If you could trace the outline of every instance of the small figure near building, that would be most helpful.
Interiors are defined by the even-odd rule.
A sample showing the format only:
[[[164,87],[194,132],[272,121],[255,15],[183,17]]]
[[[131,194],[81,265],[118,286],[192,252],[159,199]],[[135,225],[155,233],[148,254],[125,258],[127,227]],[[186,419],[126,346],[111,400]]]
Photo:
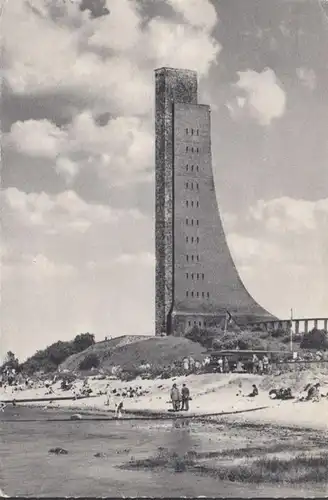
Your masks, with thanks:
[[[243,365],[240,359],[237,360],[236,368],[236,372],[239,373],[243,372]]]
[[[265,354],[263,357],[263,370],[265,374],[268,374],[269,372],[269,360],[267,355]]]
[[[254,374],[258,373],[259,365],[259,360],[256,354],[253,354],[252,360],[253,368],[253,374]]]
[[[258,372],[261,376],[262,375],[264,371],[264,367],[263,360],[261,357],[258,361]]]
[[[204,358],[203,364],[204,366],[208,366],[209,365],[211,361],[209,356],[208,356]]]

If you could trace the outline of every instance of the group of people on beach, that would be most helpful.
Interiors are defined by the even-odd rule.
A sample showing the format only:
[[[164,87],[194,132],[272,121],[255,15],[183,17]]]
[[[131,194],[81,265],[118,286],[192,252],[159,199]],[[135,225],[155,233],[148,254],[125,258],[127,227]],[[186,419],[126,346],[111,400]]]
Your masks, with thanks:
[[[220,373],[229,373],[232,371],[241,372],[245,370],[250,373],[257,374],[268,374],[270,371],[270,362],[268,357],[265,353],[262,357],[257,356],[254,352],[252,359],[246,362],[241,360],[233,363],[229,360],[227,356],[220,356],[217,360],[217,371]]]
[[[268,374],[269,372],[270,365],[268,356],[266,354],[261,357],[259,357],[255,354],[253,354],[252,361],[252,370],[254,374],[260,374],[260,375],[264,374]]]
[[[301,401],[306,401],[319,402],[321,399],[321,392],[320,390],[321,386],[319,382],[318,382],[314,384],[309,383],[305,386],[303,390],[300,394],[298,400]]]
[[[189,409],[189,401],[191,400],[190,395],[190,391],[188,387],[184,384],[182,385],[181,392],[179,389],[176,383],[174,383],[171,390],[170,394],[171,404],[172,402],[173,411],[188,411]]]

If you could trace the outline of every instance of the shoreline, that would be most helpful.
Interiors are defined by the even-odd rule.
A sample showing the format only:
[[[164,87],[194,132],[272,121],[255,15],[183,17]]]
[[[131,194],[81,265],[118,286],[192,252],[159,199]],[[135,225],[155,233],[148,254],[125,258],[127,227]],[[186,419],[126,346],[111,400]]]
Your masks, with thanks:
[[[118,401],[124,400],[123,418],[140,417],[158,419],[216,419],[239,422],[328,430],[328,397],[322,397],[320,402],[299,402],[295,399],[285,401],[269,399],[269,390],[274,387],[290,386],[295,396],[302,390],[306,382],[318,380],[318,374],[314,375],[307,373],[281,374],[277,376],[264,376],[233,373],[229,374],[204,374],[175,377],[170,379],[137,379],[130,382],[96,377],[88,377],[88,385],[92,391],[90,396],[82,399],[73,399],[83,386],[83,378],[77,378],[69,391],[63,391],[59,381],[51,385],[53,393],[48,395],[49,391],[40,381],[34,388],[16,390],[9,388],[0,395],[2,401],[15,399],[17,405],[23,405],[66,410],[81,414],[87,412],[93,416],[113,417]],[[190,408],[188,412],[172,412],[169,396],[173,382],[179,386],[186,383],[191,393]],[[247,397],[254,383],[259,387],[259,395],[254,398]],[[320,376],[322,383],[322,392],[327,394],[328,384],[327,374]],[[41,398],[61,397],[61,400],[46,403]],[[39,402],[19,403],[19,399],[40,399]],[[130,390],[134,391],[132,398],[128,396]]]
[[[109,420],[126,420],[125,415],[139,417],[150,418],[167,420],[178,419],[184,420],[185,419],[198,419],[217,417],[254,412],[270,408],[267,406],[260,406],[242,410],[212,413],[204,412],[188,412],[186,413],[180,412],[153,410],[123,409],[122,417]],[[86,406],[81,411],[81,406],[76,405],[62,406],[56,403],[42,409],[47,410],[65,410],[83,415],[95,416],[96,415],[106,417],[108,414],[115,415],[116,411],[111,409],[105,410],[99,407]],[[41,406],[36,401],[35,404],[31,403],[21,403],[21,406],[36,408]],[[20,402],[17,400],[16,404]]]
[[[97,496],[104,497],[109,491],[117,496],[161,496],[168,492],[172,497],[206,495],[212,497],[219,491],[221,495],[233,497],[286,496],[300,496],[311,493],[321,497],[327,492],[326,477],[321,477],[320,482],[302,481],[302,460],[306,461],[312,474],[315,474],[316,461],[326,450],[326,433],[295,428],[288,430],[280,426],[268,428],[260,424],[245,425],[222,419],[195,420],[193,426],[173,425],[162,422],[128,422],[123,419],[118,422],[111,419],[84,418],[81,422],[70,421],[71,408],[52,408],[51,412],[38,405],[29,407],[25,405],[17,408],[7,408],[8,416],[2,421],[8,437],[1,447],[6,465],[0,486],[9,495],[64,497]],[[285,467],[281,472],[281,481],[277,484],[270,463],[277,459]],[[59,456],[48,452],[56,447],[63,448],[67,452]],[[62,418],[48,420],[49,413],[63,412]],[[30,416],[43,425],[25,424],[25,418]],[[288,481],[293,470],[301,480],[295,483]],[[100,414],[93,409],[92,415]],[[260,473],[261,481],[257,478]]]
[[[277,419],[267,414],[263,417],[263,411],[277,408],[267,406],[227,412],[213,413],[200,412],[178,413],[150,410],[132,410],[128,409],[123,411],[123,415],[121,419],[115,418],[115,410],[109,410],[105,411],[101,408],[89,407],[82,408],[74,405],[66,407],[54,405],[45,409],[50,410],[67,410],[73,413],[77,413],[82,416],[88,416],[92,417],[97,416],[104,420],[112,421],[127,420],[193,420],[197,421],[204,420],[208,422],[221,422],[229,424],[237,423],[236,424],[268,426],[278,428],[287,428],[307,430],[328,430],[328,403],[326,406],[325,422],[316,422],[303,419],[294,420],[286,418]],[[110,414],[113,418],[107,418]]]
[[[225,424],[229,426],[244,427],[267,427],[277,429],[288,429],[296,431],[327,431],[328,427],[327,424],[317,424],[313,422],[305,421],[293,421],[284,419],[278,420],[271,418],[262,419],[261,411],[270,408],[255,408],[233,412],[211,413],[200,413],[178,414],[149,410],[125,410],[122,417],[118,419],[115,416],[115,410],[109,410],[105,411],[101,408],[85,407],[82,411],[80,407],[72,406],[63,407],[58,405],[53,405],[46,408],[41,408],[42,410],[52,412],[63,410],[67,411],[73,414],[78,414],[82,416],[82,420],[64,419],[64,421],[76,422],[87,421],[111,422],[140,421],[161,421],[186,420],[198,422],[205,422],[211,424]],[[39,405],[28,404],[24,406],[32,409],[41,407]],[[257,414],[257,418],[251,418],[251,414]],[[61,421],[61,419],[57,418],[50,421]],[[35,420],[23,420],[27,423]]]

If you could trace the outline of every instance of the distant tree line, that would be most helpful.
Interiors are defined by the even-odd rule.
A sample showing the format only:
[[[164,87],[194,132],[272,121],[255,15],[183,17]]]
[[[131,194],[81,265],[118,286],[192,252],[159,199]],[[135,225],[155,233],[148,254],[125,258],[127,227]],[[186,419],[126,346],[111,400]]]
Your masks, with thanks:
[[[79,353],[83,351],[95,343],[95,335],[88,333],[78,334],[72,341],[59,341],[49,346],[43,350],[39,350],[24,362],[20,364],[13,352],[9,351],[2,366],[0,368],[0,372],[3,372],[9,369],[15,369],[16,372],[23,372],[30,375],[36,372],[42,371],[46,373],[52,372],[57,370],[60,364],[64,362],[71,355]]]
[[[8,351],[6,355],[5,359],[1,367],[0,368],[0,372],[2,372],[9,371],[14,369],[16,372],[20,371],[20,366],[18,358],[15,355],[12,351]]]

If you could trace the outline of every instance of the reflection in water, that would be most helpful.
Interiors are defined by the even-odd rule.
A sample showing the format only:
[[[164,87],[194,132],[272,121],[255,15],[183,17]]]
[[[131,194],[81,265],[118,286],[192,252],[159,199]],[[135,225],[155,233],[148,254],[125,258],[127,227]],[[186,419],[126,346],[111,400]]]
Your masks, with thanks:
[[[173,421],[172,420],[171,431],[167,438],[166,443],[172,453],[174,453],[181,457],[185,456],[189,452],[193,450],[199,446],[200,441],[192,431],[191,433],[190,422],[188,419],[177,419]]]
[[[223,425],[219,427],[182,418],[169,421],[144,420],[140,421],[96,421],[91,419],[77,422],[69,420],[70,413],[61,411],[46,412],[36,408],[6,409],[6,413],[0,413],[0,418],[4,439],[0,439],[0,456],[4,457],[0,481],[0,487],[9,495],[37,496],[42,490],[42,496],[107,496],[109,491],[112,496],[196,496],[200,495],[257,497],[261,496],[302,496],[314,493],[313,485],[292,485],[288,487],[274,484],[261,484],[237,483],[218,479],[214,476],[195,472],[194,465],[198,466],[196,454],[188,457],[188,453],[197,451],[200,455],[209,452],[244,446],[248,435],[254,445],[262,446],[266,436],[256,430],[245,428],[242,434],[237,430],[233,431]],[[56,446],[64,447],[69,453],[62,457],[48,455],[48,450]],[[128,467],[133,459],[145,466],[132,470]],[[315,485],[317,495],[320,488],[320,496],[327,493],[324,485]],[[67,417],[67,421],[54,422],[53,418]],[[31,418],[30,422],[19,421]]]

